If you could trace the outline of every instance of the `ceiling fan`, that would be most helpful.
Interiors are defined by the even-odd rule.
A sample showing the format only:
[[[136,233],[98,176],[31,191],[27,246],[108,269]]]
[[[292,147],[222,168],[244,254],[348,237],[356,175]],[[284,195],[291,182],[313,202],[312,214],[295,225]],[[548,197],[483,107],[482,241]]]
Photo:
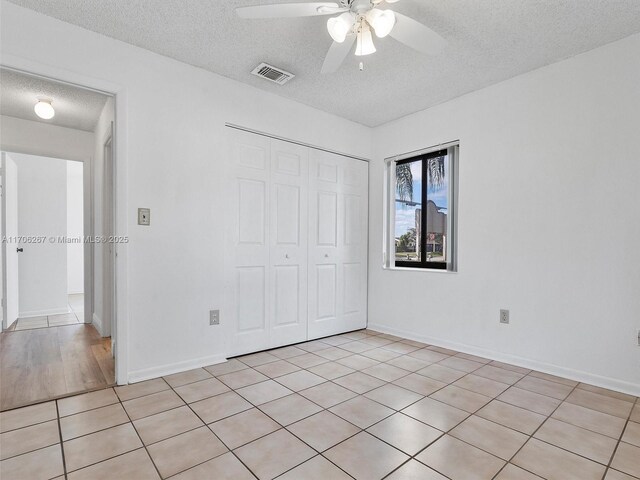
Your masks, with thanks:
[[[400,0],[336,0],[340,3],[330,2],[313,2],[260,5],[236,8],[236,12],[242,18],[288,18],[340,14],[327,20],[327,28],[333,42],[325,58],[321,73],[331,73],[337,70],[351,51],[353,44],[356,43],[355,56],[363,56],[371,54],[376,51],[372,36],[372,29],[378,39],[389,36],[422,53],[429,54],[437,54],[444,48],[446,41],[431,29],[411,18],[391,10],[383,10],[377,7],[384,3],[392,4]]]

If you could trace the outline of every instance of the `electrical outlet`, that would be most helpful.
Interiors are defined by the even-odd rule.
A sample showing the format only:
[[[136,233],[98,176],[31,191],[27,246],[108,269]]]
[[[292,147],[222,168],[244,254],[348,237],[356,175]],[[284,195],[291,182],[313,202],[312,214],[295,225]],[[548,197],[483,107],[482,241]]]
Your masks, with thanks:
[[[210,313],[210,325],[219,325],[220,323],[220,311],[218,310],[211,310]]]
[[[501,324],[508,324],[510,323],[509,316],[509,310],[503,309],[500,310],[500,315],[499,320]]]

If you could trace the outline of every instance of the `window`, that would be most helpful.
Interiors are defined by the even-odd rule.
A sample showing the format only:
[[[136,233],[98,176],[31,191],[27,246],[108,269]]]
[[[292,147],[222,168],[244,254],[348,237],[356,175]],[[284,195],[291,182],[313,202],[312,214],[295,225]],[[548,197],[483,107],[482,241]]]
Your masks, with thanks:
[[[387,247],[387,266],[448,270],[454,270],[454,225],[453,221],[454,207],[454,163],[457,146],[430,151],[400,160],[392,160],[388,163],[389,193],[389,241]]]

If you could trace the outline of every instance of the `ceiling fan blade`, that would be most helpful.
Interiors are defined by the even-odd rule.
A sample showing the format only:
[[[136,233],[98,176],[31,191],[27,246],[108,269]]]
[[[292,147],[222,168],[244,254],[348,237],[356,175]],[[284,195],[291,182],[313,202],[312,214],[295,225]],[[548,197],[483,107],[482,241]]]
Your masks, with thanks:
[[[396,23],[389,35],[397,40],[414,49],[422,53],[433,55],[440,53],[446,45],[446,41],[439,35],[429,28],[413,19],[399,13],[394,12],[396,19]]]
[[[331,46],[325,58],[321,71],[322,74],[326,74],[336,72],[350,52],[356,39],[356,34],[351,34],[346,37],[345,42],[339,43],[334,41]]]
[[[307,2],[303,3],[290,3],[280,4],[260,5],[236,8],[236,13],[242,18],[262,19],[269,18],[286,18],[301,17],[323,15],[338,13],[347,10],[343,7],[333,2]]]

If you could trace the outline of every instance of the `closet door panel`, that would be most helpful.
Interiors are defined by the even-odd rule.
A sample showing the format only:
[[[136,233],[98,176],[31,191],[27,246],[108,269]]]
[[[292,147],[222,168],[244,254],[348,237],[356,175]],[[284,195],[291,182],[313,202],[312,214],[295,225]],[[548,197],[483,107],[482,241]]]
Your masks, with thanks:
[[[342,325],[345,331],[366,327],[367,317],[367,281],[368,239],[368,163],[351,159],[346,159],[342,174],[341,181],[344,194],[344,234],[341,245],[343,266],[343,287],[344,299],[342,315]]]
[[[343,287],[344,300],[343,302],[344,308],[343,313],[346,315],[357,313],[359,313],[361,309],[361,288],[362,290],[361,273],[362,265],[358,263],[346,263],[342,264],[343,272],[344,289]]]
[[[236,267],[237,288],[238,298],[242,300],[238,303],[237,316],[238,331],[240,334],[254,332],[264,333],[266,325],[266,311],[265,307],[266,303],[266,281],[265,268],[261,266]]]
[[[264,181],[239,178],[237,180],[238,189],[237,193],[238,215],[238,245],[265,245],[265,221],[267,196],[267,187]]]
[[[223,311],[223,328],[228,332],[229,344],[227,350],[232,354],[239,354],[268,348],[269,320],[269,261],[270,169],[270,144],[267,138],[233,130],[229,135],[229,147],[226,168],[225,196],[228,202],[225,221],[225,299]]]
[[[314,304],[315,308],[315,312],[312,316],[317,322],[328,321],[335,321],[338,309],[336,301],[337,299],[337,269],[335,264],[320,264],[315,266],[315,300]]]
[[[323,192],[321,191],[316,193],[316,203],[314,203],[317,213],[316,217],[310,214],[310,220],[318,223],[315,227],[316,237],[316,246],[323,247],[337,247],[337,242],[338,194],[335,192]]]
[[[275,310],[274,315],[274,327],[291,325],[300,323],[299,311],[300,309],[300,296],[301,298],[299,266],[297,265],[274,266],[274,306]]]
[[[282,141],[271,140],[271,186],[270,259],[270,287],[271,303],[270,346],[274,347],[304,341],[307,337],[307,279],[308,217],[308,148]]]
[[[312,339],[366,327],[367,231],[367,219],[368,165],[364,162],[317,150],[310,150],[309,271],[317,273],[309,276],[309,338]]]

